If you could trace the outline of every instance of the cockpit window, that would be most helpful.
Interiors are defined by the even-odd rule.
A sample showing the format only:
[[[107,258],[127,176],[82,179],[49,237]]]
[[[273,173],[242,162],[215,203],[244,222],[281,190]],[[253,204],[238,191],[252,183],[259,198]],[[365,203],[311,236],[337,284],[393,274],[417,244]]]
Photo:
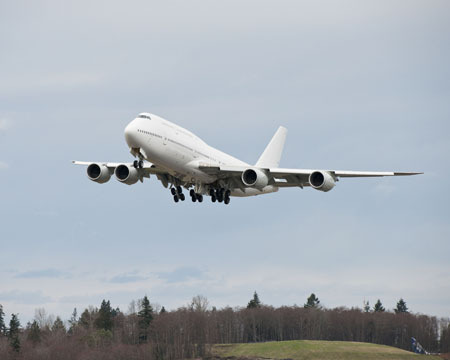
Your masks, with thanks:
[[[138,115],[138,118],[145,118],[151,120],[151,117],[147,115],[143,114]]]

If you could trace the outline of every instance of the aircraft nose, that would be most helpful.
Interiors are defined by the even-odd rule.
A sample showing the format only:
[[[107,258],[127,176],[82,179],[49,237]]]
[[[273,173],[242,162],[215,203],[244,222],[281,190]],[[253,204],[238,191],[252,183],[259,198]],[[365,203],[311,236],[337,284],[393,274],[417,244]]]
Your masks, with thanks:
[[[137,147],[136,145],[137,141],[136,127],[134,123],[134,121],[131,121],[126,127],[124,132],[125,136],[125,139],[127,143],[130,148]]]

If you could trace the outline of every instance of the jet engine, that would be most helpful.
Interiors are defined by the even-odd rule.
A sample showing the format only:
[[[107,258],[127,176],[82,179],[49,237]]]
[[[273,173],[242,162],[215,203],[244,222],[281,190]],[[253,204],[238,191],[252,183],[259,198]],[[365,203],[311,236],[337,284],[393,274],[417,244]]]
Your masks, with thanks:
[[[335,185],[335,181],[331,174],[329,172],[315,171],[310,174],[309,178],[309,182],[311,186],[315,189],[320,191],[327,192],[331,190]]]
[[[242,181],[246,186],[251,187],[255,187],[259,189],[261,189],[268,185],[269,179],[265,172],[259,169],[255,168],[251,168],[249,169],[248,169],[243,172],[241,177]]]
[[[117,180],[128,185],[130,185],[134,184],[139,180],[139,176],[138,169],[132,166],[124,165],[126,164],[122,164],[118,166],[117,166],[115,170],[115,175]]]
[[[111,172],[109,168],[104,165],[100,165],[96,163],[91,163],[87,168],[87,175],[89,179],[100,184],[105,183],[109,181],[111,177]]]

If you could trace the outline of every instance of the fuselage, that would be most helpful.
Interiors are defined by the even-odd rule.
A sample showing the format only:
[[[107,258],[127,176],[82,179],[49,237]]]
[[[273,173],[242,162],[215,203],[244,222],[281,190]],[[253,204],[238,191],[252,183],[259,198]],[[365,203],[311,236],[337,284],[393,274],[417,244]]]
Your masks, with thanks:
[[[210,146],[190,131],[156,115],[148,113],[142,113],[125,127],[125,140],[132,151],[139,151],[140,155],[146,160],[165,170],[175,177],[194,184],[198,183],[209,184],[213,183],[219,179],[200,170],[198,166],[245,166],[252,167],[249,164]],[[279,190],[271,186],[266,189],[260,190],[250,188],[246,189],[232,189],[232,196],[250,196]]]

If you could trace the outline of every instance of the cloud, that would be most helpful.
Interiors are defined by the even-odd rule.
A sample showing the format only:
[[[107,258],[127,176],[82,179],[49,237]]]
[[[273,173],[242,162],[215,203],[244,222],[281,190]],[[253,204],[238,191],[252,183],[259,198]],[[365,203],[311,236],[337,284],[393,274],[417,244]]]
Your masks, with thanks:
[[[40,304],[51,302],[52,300],[50,297],[46,296],[40,291],[29,291],[11,290],[13,291],[4,292],[0,293],[0,299],[5,302],[11,302],[19,304],[37,304],[42,305]]]
[[[129,283],[141,281],[148,279],[148,277],[143,276],[133,273],[123,273],[125,274],[120,274],[115,276],[109,280],[112,283],[120,283],[124,284],[125,283]]]
[[[48,268],[50,269],[35,270],[27,271],[19,273],[14,277],[19,278],[28,279],[39,278],[56,278],[67,277],[68,273],[55,269]]]
[[[170,283],[179,283],[194,279],[198,280],[206,278],[204,272],[196,268],[192,267],[180,267],[171,272],[161,272],[156,275],[161,279],[165,280]]]
[[[11,126],[11,121],[8,119],[4,118],[0,118],[0,133],[3,132],[4,132],[10,128]]]

